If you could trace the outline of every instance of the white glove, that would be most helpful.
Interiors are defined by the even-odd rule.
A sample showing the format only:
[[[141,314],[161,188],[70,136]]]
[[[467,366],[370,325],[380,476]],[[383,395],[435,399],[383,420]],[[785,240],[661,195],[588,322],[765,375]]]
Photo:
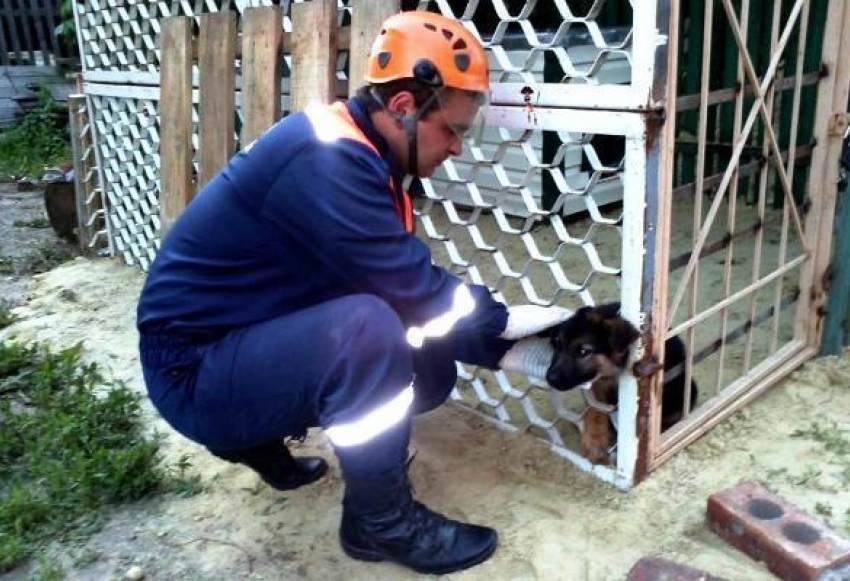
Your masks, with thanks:
[[[545,379],[546,373],[553,359],[554,351],[548,338],[532,337],[519,340],[508,350],[499,362],[499,367],[505,371],[519,372],[531,377]]]
[[[508,317],[505,329],[500,336],[501,338],[513,340],[531,336],[554,326],[566,320],[575,313],[565,308],[555,306],[545,307],[534,305],[517,305],[508,307]]]

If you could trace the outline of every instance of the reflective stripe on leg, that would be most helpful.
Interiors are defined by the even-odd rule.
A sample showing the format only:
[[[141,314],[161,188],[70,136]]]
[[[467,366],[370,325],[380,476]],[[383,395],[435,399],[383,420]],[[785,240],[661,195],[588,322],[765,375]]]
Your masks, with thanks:
[[[329,427],[325,431],[328,437],[336,447],[346,447],[355,446],[366,442],[379,435],[397,424],[407,416],[414,398],[412,383],[394,398],[368,413],[356,421]]]

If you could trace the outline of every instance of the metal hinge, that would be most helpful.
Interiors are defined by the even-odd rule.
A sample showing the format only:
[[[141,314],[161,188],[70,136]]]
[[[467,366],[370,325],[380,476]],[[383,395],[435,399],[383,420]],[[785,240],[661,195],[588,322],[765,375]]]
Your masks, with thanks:
[[[834,136],[839,136],[845,139],[850,133],[850,113],[844,112],[840,113],[836,113],[830,118],[828,130],[829,135]]]

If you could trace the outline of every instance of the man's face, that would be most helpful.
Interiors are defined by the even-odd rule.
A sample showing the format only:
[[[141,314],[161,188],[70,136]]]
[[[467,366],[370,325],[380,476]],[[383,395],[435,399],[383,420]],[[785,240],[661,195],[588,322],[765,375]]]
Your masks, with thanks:
[[[440,96],[440,106],[418,122],[418,175],[422,177],[430,177],[439,165],[449,157],[460,155],[463,150],[464,137],[474,122],[479,106],[476,100],[461,92],[447,91]]]

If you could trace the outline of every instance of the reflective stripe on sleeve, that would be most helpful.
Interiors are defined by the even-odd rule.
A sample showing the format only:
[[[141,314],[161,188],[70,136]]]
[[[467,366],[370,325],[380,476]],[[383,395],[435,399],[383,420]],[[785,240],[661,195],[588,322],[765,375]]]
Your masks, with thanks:
[[[475,308],[475,301],[469,289],[464,283],[456,288],[452,307],[449,311],[429,321],[421,327],[411,327],[407,332],[407,340],[410,345],[419,349],[424,343],[425,339],[445,336],[459,320],[473,312]]]

